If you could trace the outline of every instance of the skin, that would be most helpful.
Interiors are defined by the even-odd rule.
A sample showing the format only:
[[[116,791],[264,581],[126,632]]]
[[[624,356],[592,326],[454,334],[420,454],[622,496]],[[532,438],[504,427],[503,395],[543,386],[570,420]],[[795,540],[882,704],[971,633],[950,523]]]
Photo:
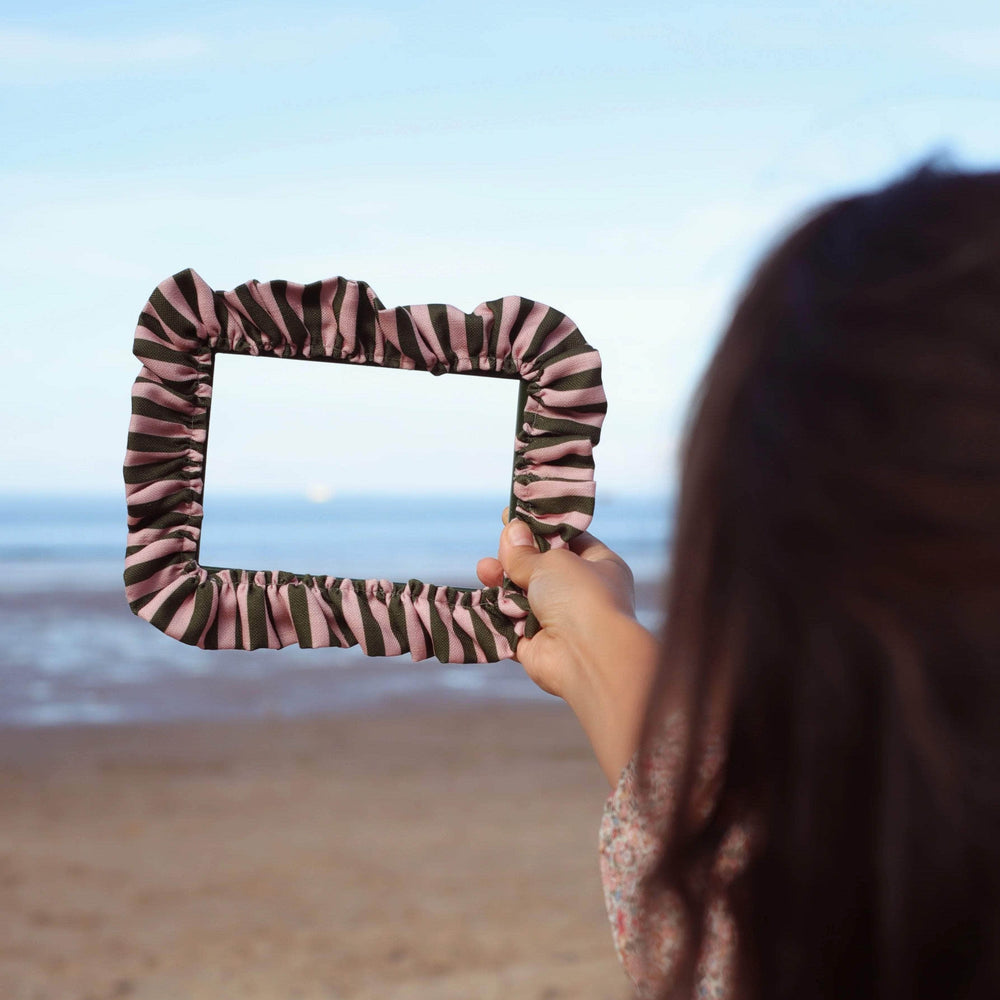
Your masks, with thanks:
[[[539,553],[528,525],[516,520],[509,523],[505,509],[497,558],[480,559],[476,574],[486,587],[499,586],[504,573],[525,591],[542,628],[533,638],[520,640],[515,656],[531,679],[545,691],[565,700],[578,718],[612,788],[637,749],[658,659],[658,642],[635,618],[633,575],[623,559],[589,533],[581,533],[568,548]]]

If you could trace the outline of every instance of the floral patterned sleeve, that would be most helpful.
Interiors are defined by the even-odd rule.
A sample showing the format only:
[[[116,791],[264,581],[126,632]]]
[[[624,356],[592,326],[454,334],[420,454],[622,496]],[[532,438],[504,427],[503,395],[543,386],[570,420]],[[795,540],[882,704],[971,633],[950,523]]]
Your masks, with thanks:
[[[641,881],[659,859],[662,846],[662,823],[674,804],[685,731],[681,720],[674,716],[666,726],[663,737],[653,752],[636,754],[623,771],[616,788],[607,801],[600,828],[600,860],[606,906],[618,955],[641,1000],[649,1000],[662,994],[678,966],[687,942],[682,906],[674,894],[663,891],[650,899],[647,911],[641,908]],[[732,976],[735,954],[735,929],[722,899],[709,901],[701,953],[698,962],[696,996],[701,1000],[723,1000],[732,996]],[[725,879],[730,879],[745,865],[748,849],[746,828],[736,825],[724,840],[714,870]],[[723,750],[718,742],[707,749],[698,775],[700,787],[708,793],[721,769]]]

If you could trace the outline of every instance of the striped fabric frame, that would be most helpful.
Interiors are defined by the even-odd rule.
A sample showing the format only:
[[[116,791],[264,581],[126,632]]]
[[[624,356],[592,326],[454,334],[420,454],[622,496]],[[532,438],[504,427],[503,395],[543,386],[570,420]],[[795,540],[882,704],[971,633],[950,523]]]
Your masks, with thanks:
[[[143,364],[132,390],[132,412],[124,470],[129,517],[124,586],[131,610],[176,640],[210,649],[359,646],[367,655],[390,656],[409,652],[415,661],[433,656],[450,663],[492,662],[513,656],[519,638],[538,630],[524,593],[511,583],[481,590],[406,582],[200,566],[199,553],[214,358],[219,352],[520,379],[519,413],[514,452],[510,513],[530,525],[542,550],[564,546],[590,522],[594,506],[593,446],[598,442],[606,407],[599,356],[564,313],[515,295],[481,304],[469,314],[444,304],[386,308],[366,283],[338,277],[303,285],[284,281],[249,282],[227,292],[214,291],[190,268],[159,283],[140,313],[133,351]]]

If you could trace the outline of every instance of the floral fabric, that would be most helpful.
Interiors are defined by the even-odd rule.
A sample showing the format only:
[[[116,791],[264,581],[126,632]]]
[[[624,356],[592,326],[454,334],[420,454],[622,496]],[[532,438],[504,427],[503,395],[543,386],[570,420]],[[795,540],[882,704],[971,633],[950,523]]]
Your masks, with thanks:
[[[600,827],[599,844],[602,879],[607,910],[617,953],[641,1000],[658,998],[670,984],[689,943],[682,905],[675,894],[660,890],[643,907],[642,881],[660,859],[664,840],[664,823],[674,806],[685,735],[683,721],[674,715],[654,752],[637,753],[625,768],[616,788],[606,803]],[[695,996],[702,1000],[725,1000],[733,996],[733,974],[736,944],[734,923],[722,899],[709,899],[701,954],[698,958]],[[743,825],[736,825],[723,840],[714,871],[726,883],[744,867],[748,853],[748,831]],[[699,814],[708,815],[724,757],[721,743],[710,743],[699,769],[697,793]]]

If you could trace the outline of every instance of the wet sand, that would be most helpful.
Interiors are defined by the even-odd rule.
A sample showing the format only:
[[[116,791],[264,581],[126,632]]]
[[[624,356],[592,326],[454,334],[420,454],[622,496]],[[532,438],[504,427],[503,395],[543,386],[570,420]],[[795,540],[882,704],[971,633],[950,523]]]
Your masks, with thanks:
[[[608,787],[566,706],[553,704],[433,708],[423,703],[374,714],[291,719],[0,730],[0,996],[10,1000],[262,998],[266,1000],[468,998],[620,1000],[630,995],[614,954],[603,905],[596,852],[597,826]]]

